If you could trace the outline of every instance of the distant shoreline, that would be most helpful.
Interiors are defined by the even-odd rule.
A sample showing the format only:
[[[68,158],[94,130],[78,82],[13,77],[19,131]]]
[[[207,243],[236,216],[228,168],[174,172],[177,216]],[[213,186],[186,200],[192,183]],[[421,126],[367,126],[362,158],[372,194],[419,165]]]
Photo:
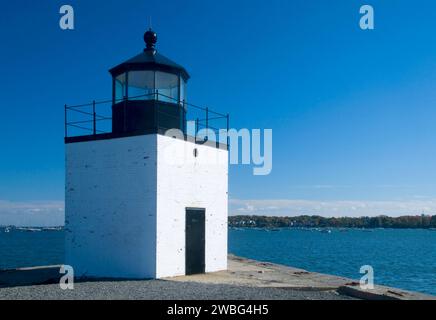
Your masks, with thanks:
[[[382,215],[373,217],[323,217],[314,215],[284,216],[269,216],[247,215],[228,216],[228,226],[232,228],[265,228],[269,229],[274,228],[337,228],[372,229],[382,228],[389,229],[423,229],[436,230],[436,215],[414,215],[395,217],[391,217]],[[0,229],[28,229],[59,230],[64,228],[64,226],[30,226],[0,225]]]
[[[236,216],[229,216],[229,227],[244,228],[333,228],[340,228],[375,229],[379,228],[394,229],[421,229],[436,230],[436,215],[405,216],[397,217],[380,216],[374,217],[335,217],[329,218],[318,216],[312,216],[304,215],[292,217],[262,216],[246,215],[240,215]]]

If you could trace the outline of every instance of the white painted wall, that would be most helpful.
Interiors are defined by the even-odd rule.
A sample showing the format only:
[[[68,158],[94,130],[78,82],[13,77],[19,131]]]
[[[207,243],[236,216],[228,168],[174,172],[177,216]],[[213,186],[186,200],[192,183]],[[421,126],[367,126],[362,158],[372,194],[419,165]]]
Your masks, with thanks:
[[[136,278],[154,278],[156,273],[155,257],[156,241],[156,137],[152,135],[138,136],[106,140],[72,143],[66,145],[66,264],[73,265],[76,276],[82,276]]]
[[[73,265],[76,276],[114,277],[125,278],[158,278],[185,274],[185,207],[200,207],[206,209],[206,273],[227,269],[227,198],[228,172],[227,151],[155,134],[147,135],[95,141],[66,144],[66,264]],[[194,158],[194,148],[198,149],[198,156]]]
[[[165,136],[158,135],[157,141],[158,155],[157,186],[157,277],[164,277],[185,274],[185,213],[186,207],[197,207],[206,209],[205,218],[206,228],[205,232],[206,240],[205,245],[206,249],[205,262],[206,273],[227,269],[227,228],[228,170],[228,152],[214,147],[201,145]],[[194,157],[194,148],[198,149],[198,156]]]

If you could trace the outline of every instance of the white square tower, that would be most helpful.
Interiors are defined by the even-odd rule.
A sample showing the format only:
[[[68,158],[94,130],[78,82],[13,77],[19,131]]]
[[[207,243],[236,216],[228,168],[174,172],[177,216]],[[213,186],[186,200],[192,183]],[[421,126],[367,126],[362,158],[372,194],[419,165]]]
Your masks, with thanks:
[[[113,78],[112,125],[110,132],[100,134],[98,123],[109,118],[97,115],[95,102],[87,106],[66,107],[66,117],[72,112],[92,119],[70,121],[66,118],[66,199],[65,203],[66,263],[74,268],[75,277],[120,278],[158,278],[188,274],[219,271],[227,269],[228,165],[228,144],[205,138],[200,141],[188,134],[187,117],[191,108],[204,113],[204,117],[196,119],[195,133],[203,124],[207,131],[216,129],[211,127],[209,121],[223,118],[228,129],[228,116],[216,113],[210,117],[211,111],[190,105],[185,102],[185,87],[189,76],[185,69],[155,51],[156,34],[150,30],[143,35],[147,46],[142,53],[110,70]],[[91,123],[92,134],[68,136],[68,130],[86,128],[82,124]]]

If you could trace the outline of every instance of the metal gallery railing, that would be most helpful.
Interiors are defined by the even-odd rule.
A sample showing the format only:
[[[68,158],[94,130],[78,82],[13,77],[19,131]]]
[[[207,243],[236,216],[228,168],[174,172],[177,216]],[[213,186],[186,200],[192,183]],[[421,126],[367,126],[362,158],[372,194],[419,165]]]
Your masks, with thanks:
[[[83,136],[103,134],[112,132],[112,105],[120,102],[132,100],[153,100],[173,103],[182,106],[184,111],[184,120],[183,128],[184,134],[192,135],[196,136],[199,130],[204,129],[212,130],[217,137],[220,130],[223,129],[229,130],[229,114],[224,114],[214,111],[207,107],[203,107],[189,103],[183,100],[178,100],[157,91],[152,93],[118,99],[95,101],[89,103],[77,105],[64,105],[65,115],[65,121],[64,126],[65,134],[65,138]],[[186,126],[188,122],[192,123],[190,127]]]

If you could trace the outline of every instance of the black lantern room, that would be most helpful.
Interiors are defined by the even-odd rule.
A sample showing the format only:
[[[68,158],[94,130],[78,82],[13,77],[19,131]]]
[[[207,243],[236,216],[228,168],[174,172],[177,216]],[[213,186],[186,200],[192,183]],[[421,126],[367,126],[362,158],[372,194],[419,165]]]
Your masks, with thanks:
[[[157,52],[155,46],[157,39],[157,34],[150,29],[143,35],[146,47],[142,53],[109,70],[113,79],[112,132],[117,133],[151,133],[164,132],[168,129],[177,128],[185,131],[185,108],[186,84],[190,76],[185,69]]]

